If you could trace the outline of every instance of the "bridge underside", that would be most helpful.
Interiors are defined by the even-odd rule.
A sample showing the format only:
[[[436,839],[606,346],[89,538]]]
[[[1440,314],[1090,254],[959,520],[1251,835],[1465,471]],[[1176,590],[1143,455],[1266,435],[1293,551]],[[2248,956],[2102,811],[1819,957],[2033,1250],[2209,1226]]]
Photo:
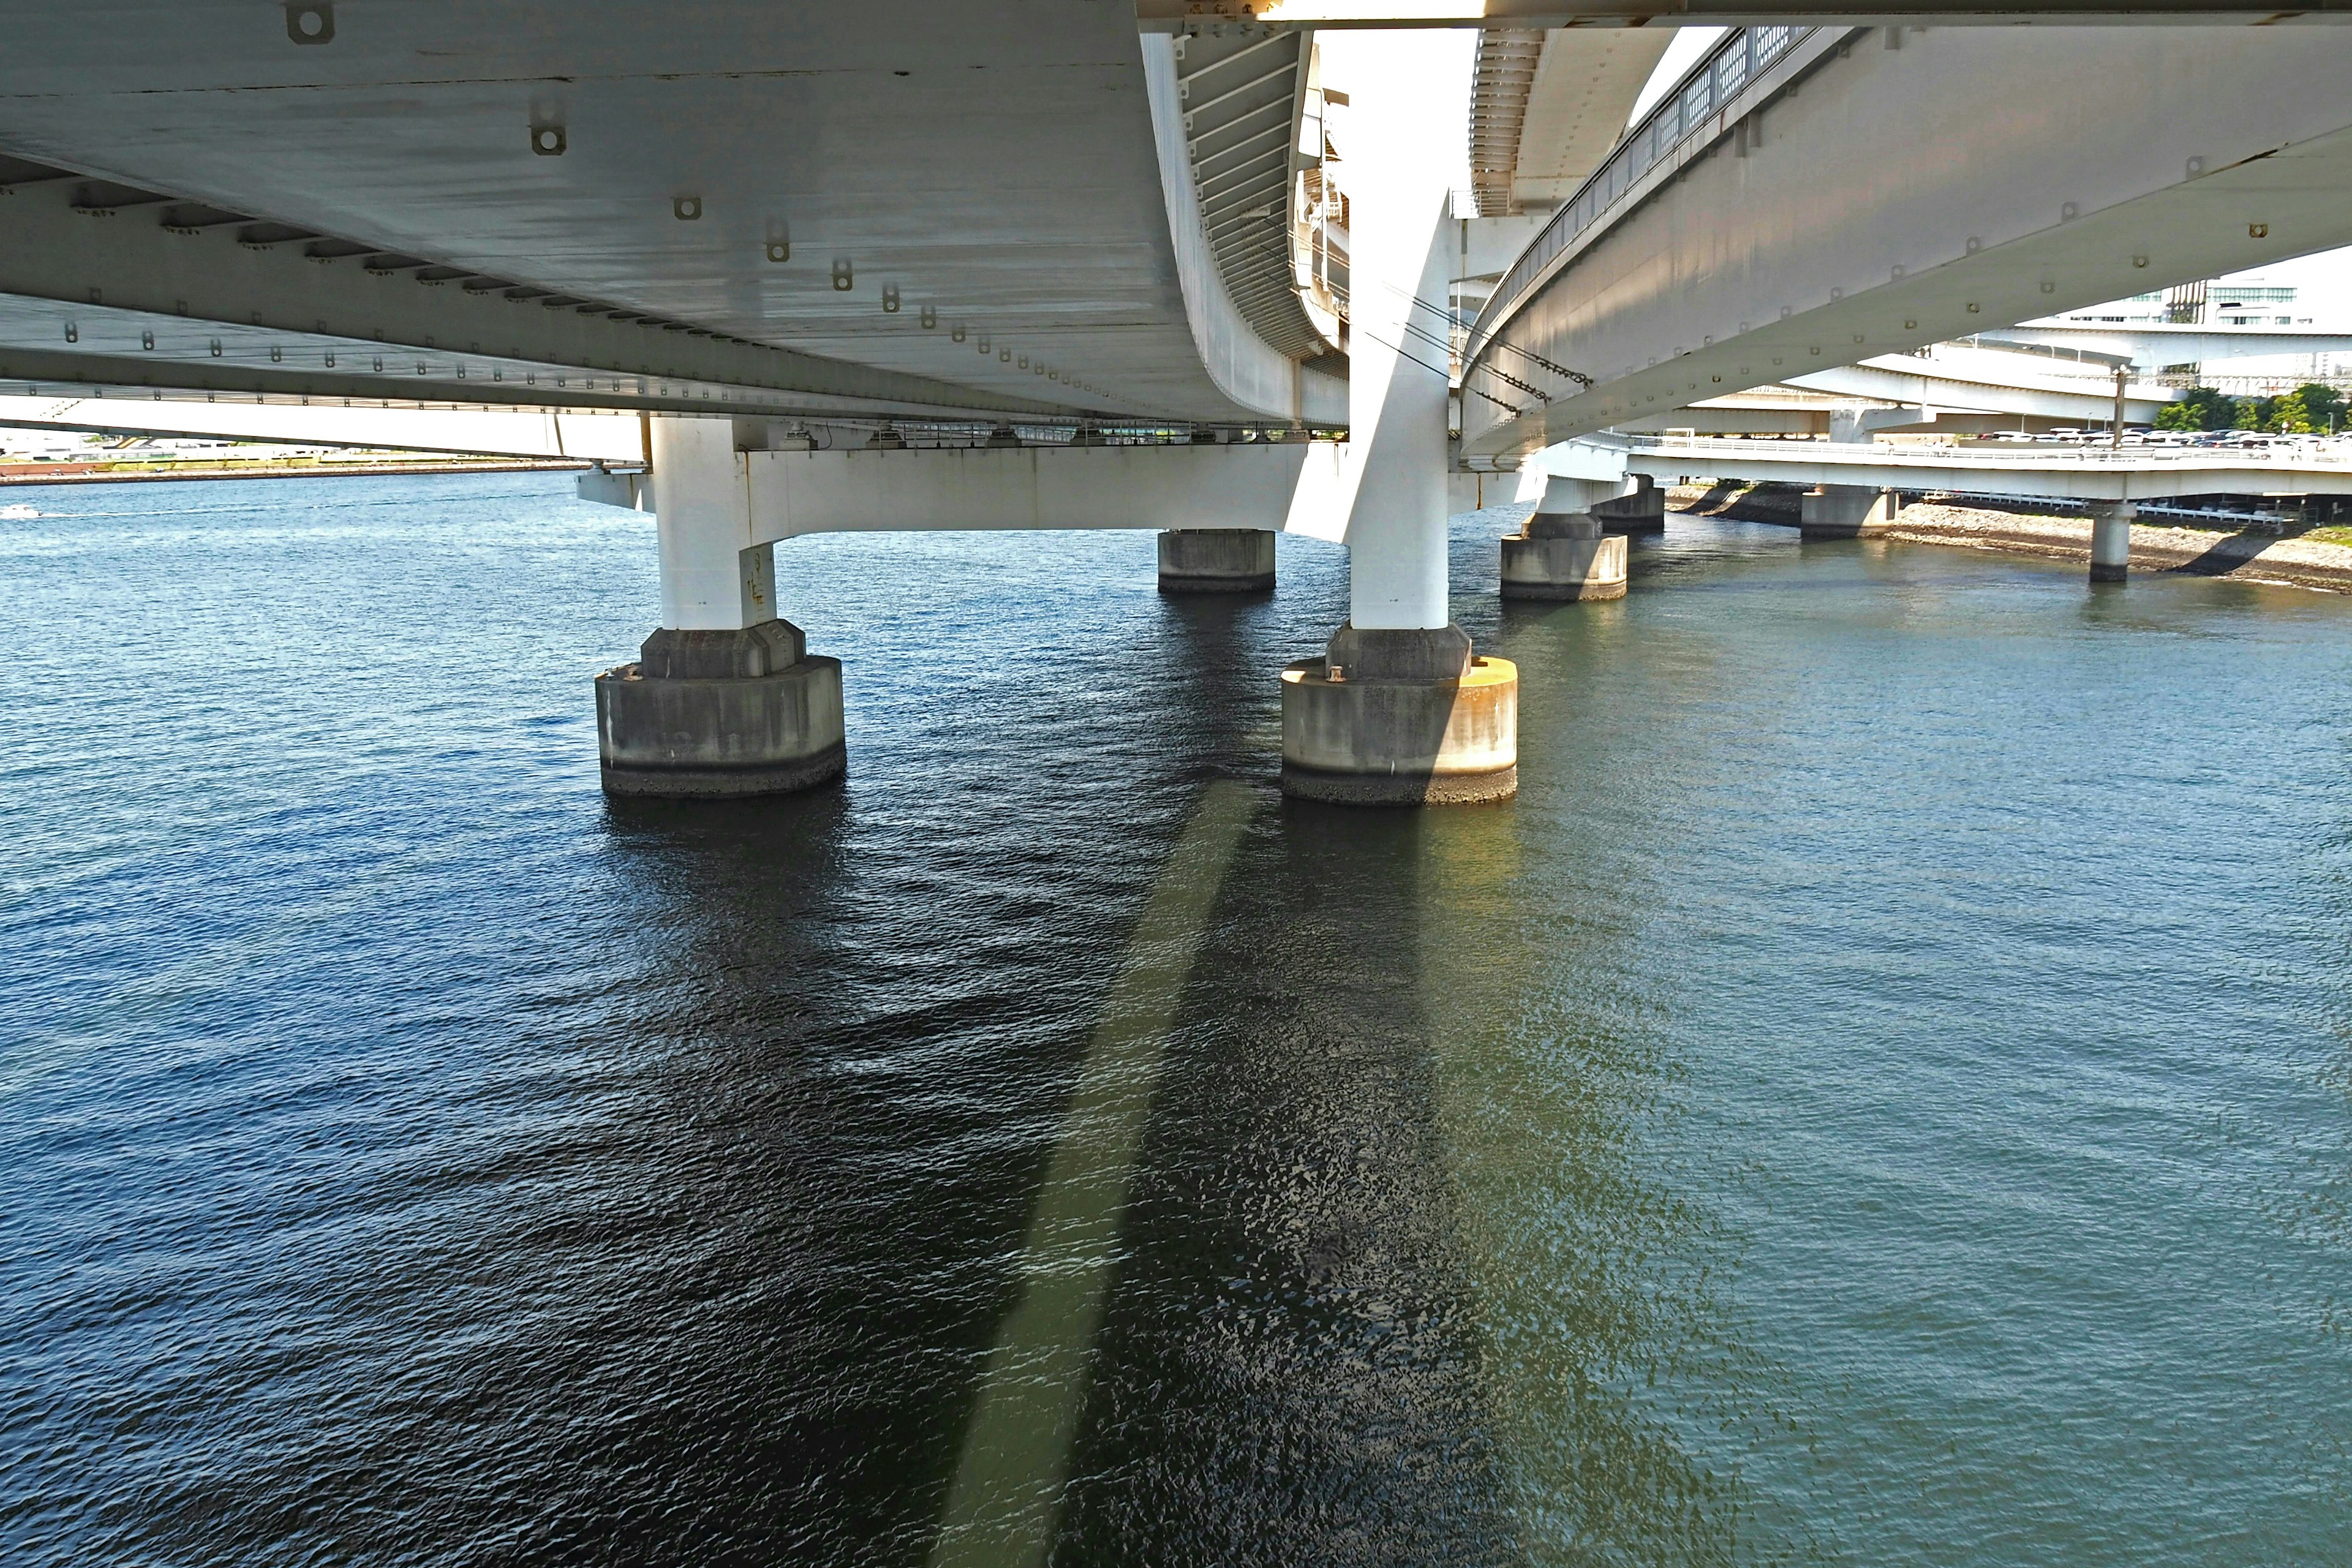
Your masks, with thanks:
[[[1013,414],[1190,422],[1263,419],[1268,410],[1235,404],[1204,370],[1173,255],[1138,28],[1121,6],[1046,0],[1018,9],[944,0],[823,0],[784,6],[730,0],[683,9],[606,0],[526,0],[490,10],[441,0],[392,6],[265,5],[207,0],[164,7],[102,0],[88,6],[22,9],[0,58],[0,380],[721,411],[814,409],[948,417]]]

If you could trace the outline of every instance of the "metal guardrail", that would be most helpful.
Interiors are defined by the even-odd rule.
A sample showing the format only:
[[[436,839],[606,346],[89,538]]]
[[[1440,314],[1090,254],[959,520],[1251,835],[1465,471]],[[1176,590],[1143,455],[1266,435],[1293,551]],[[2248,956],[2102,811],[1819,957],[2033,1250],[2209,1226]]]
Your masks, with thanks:
[[[1712,128],[1707,121],[1759,73],[1819,28],[1776,25],[1735,29],[1697,62],[1619,144],[1515,261],[1484,307],[1468,335],[1467,357],[1474,360],[1483,349],[1495,321],[1516,305],[1548,265],[1638,180],[1683,142]]]

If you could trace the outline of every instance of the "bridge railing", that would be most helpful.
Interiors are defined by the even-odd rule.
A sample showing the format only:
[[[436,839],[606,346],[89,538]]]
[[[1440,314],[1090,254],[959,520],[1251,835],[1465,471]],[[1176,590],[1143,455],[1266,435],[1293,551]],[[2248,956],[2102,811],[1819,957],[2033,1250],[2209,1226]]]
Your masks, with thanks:
[[[1468,335],[1464,362],[1475,360],[1494,327],[1531,289],[1549,264],[1643,175],[1685,141],[1720,130],[1713,121],[1716,111],[1764,69],[1819,28],[1776,25],[1734,29],[1694,65],[1623,139],[1521,254],[1486,301]]]

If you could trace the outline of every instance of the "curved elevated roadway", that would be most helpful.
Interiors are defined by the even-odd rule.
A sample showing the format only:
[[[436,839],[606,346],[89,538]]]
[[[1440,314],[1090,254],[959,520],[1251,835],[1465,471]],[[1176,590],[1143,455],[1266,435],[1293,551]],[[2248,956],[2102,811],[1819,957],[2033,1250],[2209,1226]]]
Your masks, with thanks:
[[[2352,242],[2352,102],[2337,86],[2352,69],[2352,35],[2340,28],[1771,28],[1735,33],[1641,124],[1508,273],[1472,332],[1461,409],[1465,456],[1507,456],[1733,392],[2168,285]]]
[[[1282,198],[1304,50],[1296,36],[1231,68],[1211,39],[1186,61],[1178,37],[1139,35],[1130,8],[1085,0],[817,0],[656,6],[627,0],[521,0],[494,7],[432,0],[382,5],[100,0],[74,7],[15,7],[0,69],[0,380],[704,410],[1240,422],[1342,416],[1343,382],[1298,370],[1318,346],[1279,299],[1235,299],[1283,256],[1240,247],[1203,219],[1204,141],[1224,102],[1276,129],[1269,171]]]

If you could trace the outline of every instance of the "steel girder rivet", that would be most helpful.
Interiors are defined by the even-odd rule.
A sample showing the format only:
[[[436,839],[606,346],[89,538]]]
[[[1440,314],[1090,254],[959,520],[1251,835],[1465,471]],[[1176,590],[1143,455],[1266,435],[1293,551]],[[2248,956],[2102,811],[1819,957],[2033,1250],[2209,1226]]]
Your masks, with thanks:
[[[967,334],[965,326],[960,322],[953,325],[950,330],[951,342],[965,342]]]
[[[900,308],[900,294],[897,284],[885,285],[882,293],[882,309],[887,313],[897,313]]]
[[[530,129],[531,146],[535,153],[544,156],[561,156],[568,150],[568,139],[565,127],[561,124],[549,122],[534,122]]]
[[[921,326],[927,330],[936,329],[938,320],[936,307],[926,305],[920,309],[919,319]]]
[[[788,241],[781,239],[771,239],[765,244],[766,259],[772,263],[781,264],[790,261],[790,247]]]
[[[703,215],[703,201],[698,195],[684,195],[674,198],[673,205],[674,216],[680,221],[693,221],[700,219]]]
[[[833,261],[831,268],[832,286],[837,291],[848,291],[854,288],[854,275],[851,262],[845,258],[838,258]]]

